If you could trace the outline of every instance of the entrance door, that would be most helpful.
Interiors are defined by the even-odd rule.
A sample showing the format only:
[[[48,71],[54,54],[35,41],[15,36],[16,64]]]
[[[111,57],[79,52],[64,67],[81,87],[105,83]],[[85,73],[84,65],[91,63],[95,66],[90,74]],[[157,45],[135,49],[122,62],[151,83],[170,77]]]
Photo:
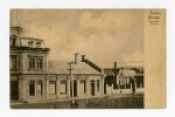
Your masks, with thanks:
[[[106,94],[106,83],[104,83],[104,94]]]
[[[11,100],[18,100],[19,98],[18,84],[18,81],[11,81],[10,84],[10,94]]]
[[[74,97],[77,97],[77,81],[74,81]]]
[[[91,96],[95,96],[95,83],[93,79],[91,82]]]

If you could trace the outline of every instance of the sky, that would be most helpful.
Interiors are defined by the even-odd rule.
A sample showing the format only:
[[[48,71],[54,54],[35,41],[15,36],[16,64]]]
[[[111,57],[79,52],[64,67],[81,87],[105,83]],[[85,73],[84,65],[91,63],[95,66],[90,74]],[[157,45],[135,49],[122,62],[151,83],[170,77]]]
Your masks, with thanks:
[[[74,60],[74,53],[77,52],[81,55],[86,55],[86,57],[101,67],[113,67],[114,60],[120,65],[136,65],[143,66],[144,56],[144,19],[143,21],[144,12],[140,10],[58,10],[54,9],[50,10],[38,9],[20,9],[16,10],[11,10],[10,21],[11,26],[19,25],[24,28],[23,36],[27,37],[31,37],[40,38],[44,40],[46,44],[51,50],[49,54],[49,60],[64,60],[69,61]]]

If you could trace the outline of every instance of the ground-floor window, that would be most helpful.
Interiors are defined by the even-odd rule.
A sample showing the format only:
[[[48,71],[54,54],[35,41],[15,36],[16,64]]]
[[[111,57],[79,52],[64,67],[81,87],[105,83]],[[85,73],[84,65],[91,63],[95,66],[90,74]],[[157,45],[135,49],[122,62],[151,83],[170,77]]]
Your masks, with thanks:
[[[48,87],[49,91],[49,95],[56,95],[56,81],[49,81],[49,86]]]
[[[97,80],[97,91],[100,91],[100,82],[101,81]]]
[[[129,89],[130,89],[130,77],[126,77],[126,88]]]
[[[120,87],[119,88],[120,84],[119,81],[120,83],[119,78],[117,78],[115,83],[114,84],[114,89],[119,89]]]
[[[67,94],[67,81],[63,80],[60,82],[60,94]]]
[[[43,85],[42,80],[38,81],[37,82],[37,94],[42,96],[43,94]]]
[[[30,82],[29,80],[29,96],[35,96],[35,81],[31,80]]]
[[[136,77],[136,80],[137,88],[143,88],[144,86],[143,77]]]
[[[85,94],[86,92],[86,80],[81,80],[80,83],[83,84],[83,90]]]
[[[91,96],[95,96],[95,81],[93,80],[91,80],[90,86],[91,84],[90,93],[91,91]]]
[[[119,86],[121,85],[117,84],[114,84],[114,89],[119,89]]]
[[[119,82],[120,86],[120,89],[125,89],[126,84],[125,83],[125,79],[124,78],[120,78]]]

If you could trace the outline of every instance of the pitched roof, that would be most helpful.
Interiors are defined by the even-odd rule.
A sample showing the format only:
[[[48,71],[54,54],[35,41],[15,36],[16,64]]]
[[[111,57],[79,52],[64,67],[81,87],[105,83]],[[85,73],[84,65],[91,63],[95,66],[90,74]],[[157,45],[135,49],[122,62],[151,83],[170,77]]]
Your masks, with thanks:
[[[55,74],[70,74],[69,67],[68,63],[65,61],[55,61],[51,60],[53,61],[49,61],[48,69],[48,73]],[[83,62],[79,62],[76,64],[72,64],[72,73],[75,74],[81,74],[96,75],[102,75],[102,73],[96,70],[87,64]]]
[[[101,72],[101,68],[97,65],[88,59],[84,59],[83,62],[84,62],[96,70],[100,72]]]
[[[118,69],[108,68],[104,68],[104,73],[109,76],[116,75],[117,75],[120,69],[116,68]]]
[[[62,61],[50,61],[52,60],[48,61],[48,73],[55,74],[69,74],[68,68],[69,68],[68,64],[66,62]]]

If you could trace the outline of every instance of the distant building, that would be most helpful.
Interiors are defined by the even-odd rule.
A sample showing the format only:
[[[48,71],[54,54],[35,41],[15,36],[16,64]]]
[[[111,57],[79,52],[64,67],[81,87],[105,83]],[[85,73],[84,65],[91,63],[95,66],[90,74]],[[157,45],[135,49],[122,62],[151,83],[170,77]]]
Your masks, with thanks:
[[[105,68],[104,71],[105,76],[104,89],[104,94],[108,95],[113,94],[128,93],[132,93],[132,89],[133,85],[132,86],[132,81],[133,79],[134,87],[136,89],[136,93],[140,92],[143,93],[144,83],[144,72],[142,67],[117,67],[117,63],[115,61],[114,63],[114,68]]]
[[[33,102],[53,100],[63,99],[82,98],[99,97],[104,95],[104,79],[103,74],[100,67],[99,67],[89,60],[82,56],[82,60],[80,61],[77,60],[78,55],[76,52],[75,56],[75,60],[69,63],[65,60],[66,61],[49,61],[48,56],[50,49],[47,47],[42,39],[31,38],[22,36],[23,29],[20,27],[11,27],[10,30],[10,93],[11,101],[16,100],[23,102]]]

